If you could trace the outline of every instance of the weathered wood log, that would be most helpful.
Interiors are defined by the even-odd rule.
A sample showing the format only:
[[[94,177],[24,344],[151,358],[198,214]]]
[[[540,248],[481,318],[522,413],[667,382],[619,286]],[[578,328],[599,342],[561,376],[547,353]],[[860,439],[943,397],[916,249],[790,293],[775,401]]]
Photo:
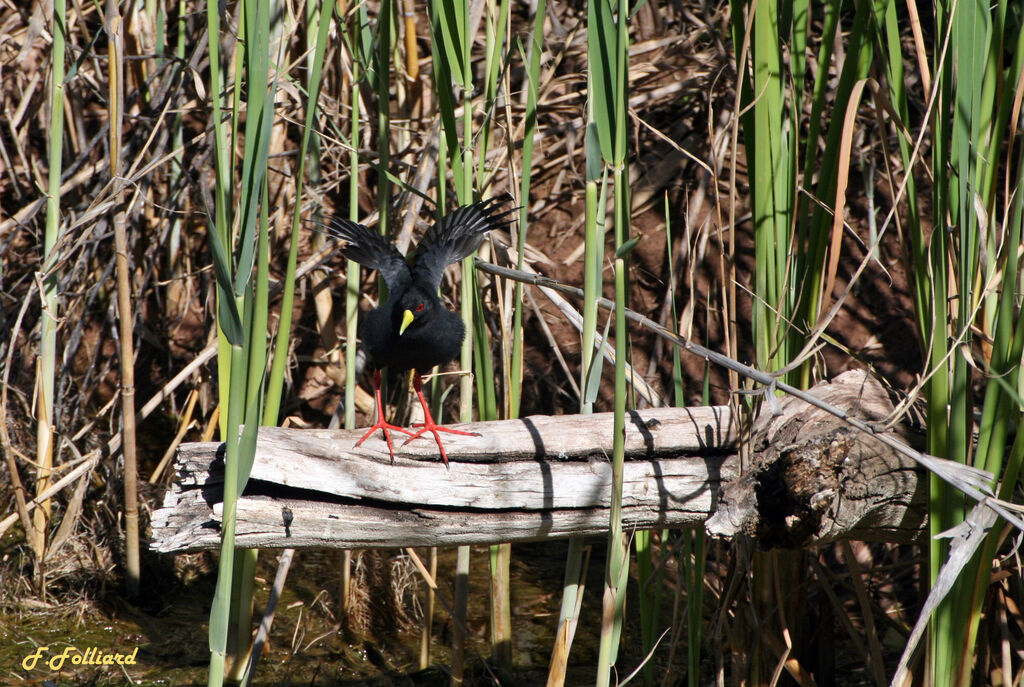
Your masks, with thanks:
[[[611,478],[612,416],[608,413],[585,416],[533,417],[520,420],[459,425],[480,437],[445,436],[452,469],[444,469],[433,441],[422,438],[400,448],[393,465],[379,435],[354,448],[363,431],[261,429],[251,480],[237,506],[236,542],[240,548],[381,547],[476,544],[564,537],[607,532]],[[846,537],[904,542],[916,536],[924,519],[915,466],[871,437],[811,413],[805,403],[785,403],[784,418],[770,418],[758,432],[762,448],[741,477],[730,411],[724,407],[645,410],[628,414],[622,519],[626,528],[698,526],[708,520],[709,532],[726,537],[742,532],[758,538],[763,546],[799,546]],[[152,549],[169,553],[218,547],[221,516],[222,443],[182,444],[176,462],[179,478],[152,519]],[[821,386],[823,397],[839,399],[846,409],[861,408],[863,416],[878,420],[891,406],[879,387],[860,378]]]
[[[774,412],[760,415],[752,436],[753,458],[741,477],[725,485],[719,493],[716,512],[710,516],[705,526],[711,536],[728,537],[743,533],[756,538],[762,546],[799,548],[813,543],[846,539],[909,542],[918,535],[926,517],[926,479],[920,479],[924,473],[912,460],[890,448],[874,436],[858,430],[825,411],[792,397],[785,397]],[[885,425],[894,413],[889,395],[878,382],[861,371],[852,371],[814,387],[811,394],[865,421]],[[922,443],[922,435],[905,423],[895,425],[890,433],[911,446]]]

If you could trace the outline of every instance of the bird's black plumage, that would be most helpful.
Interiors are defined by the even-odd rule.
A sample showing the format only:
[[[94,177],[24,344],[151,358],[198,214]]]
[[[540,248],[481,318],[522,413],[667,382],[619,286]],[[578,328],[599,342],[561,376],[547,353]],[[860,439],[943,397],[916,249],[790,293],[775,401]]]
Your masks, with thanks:
[[[424,371],[454,359],[458,354],[466,330],[461,317],[445,308],[437,295],[445,268],[473,253],[480,245],[487,231],[507,226],[509,210],[500,211],[504,198],[492,199],[461,207],[444,217],[426,232],[411,268],[395,246],[365,226],[342,218],[332,218],[328,224],[329,233],[344,242],[341,251],[345,257],[380,273],[387,287],[387,299],[367,315],[360,330],[364,347],[374,368],[387,367],[395,371],[414,369]],[[406,313],[411,314],[411,321],[403,328]]]
[[[386,367],[396,371],[414,369],[425,371],[454,359],[459,353],[465,334],[465,325],[459,315],[446,309],[439,299],[436,291],[429,291],[414,281],[396,298],[391,297],[381,306],[368,313],[361,328],[363,345],[374,368]],[[406,312],[413,314],[412,322],[401,331]]]
[[[344,242],[341,251],[345,257],[380,273],[386,285],[388,293],[386,300],[368,313],[360,329],[362,344],[372,367],[378,370],[386,367],[393,371],[416,370],[423,372],[454,359],[459,353],[465,334],[465,326],[460,316],[445,307],[438,294],[445,267],[474,253],[488,231],[506,226],[511,209],[501,210],[507,196],[460,207],[437,222],[424,235],[411,268],[398,249],[379,234],[360,224],[341,218],[330,219],[326,227],[332,235]],[[384,422],[378,392],[378,423],[367,436],[378,428],[383,428],[390,447],[387,430],[399,428]],[[428,410],[428,422],[422,431],[433,431],[443,456],[448,461]],[[420,378],[415,377],[417,392]]]

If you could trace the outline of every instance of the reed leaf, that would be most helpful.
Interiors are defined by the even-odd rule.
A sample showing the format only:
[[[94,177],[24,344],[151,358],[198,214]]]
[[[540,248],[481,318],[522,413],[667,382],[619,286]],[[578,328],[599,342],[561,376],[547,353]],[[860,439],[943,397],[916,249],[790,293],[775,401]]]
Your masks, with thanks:
[[[217,581],[211,610],[209,640],[211,653],[209,685],[223,685],[228,654],[233,657],[232,679],[239,679],[245,666],[241,660],[250,639],[252,580],[255,552],[235,556],[234,542],[236,501],[245,486],[254,461],[257,432],[263,413],[263,397],[267,355],[266,329],[268,302],[269,230],[266,212],[267,185],[266,176],[276,80],[270,78],[270,13],[268,0],[245,0],[241,24],[245,59],[235,67],[245,66],[246,100],[245,139],[239,186],[240,233],[234,246],[229,238],[229,226],[215,225],[209,235],[218,290],[218,320],[229,347],[228,366],[221,357],[221,376],[228,379],[226,420],[222,437],[226,444],[221,551]],[[234,188],[228,167],[217,165],[219,193],[214,203],[227,202],[226,189]],[[219,40],[218,25],[211,19],[210,29],[211,57],[216,53],[212,45]],[[230,213],[227,208],[214,208],[214,223],[226,220]],[[219,62],[211,61],[211,84],[219,84]],[[227,149],[218,150],[218,160],[229,158]],[[215,147],[227,142],[215,131]],[[211,88],[215,104],[219,101],[219,88]],[[234,120],[238,122],[239,101],[236,95]],[[208,16],[218,14],[215,8],[208,8]]]
[[[277,425],[279,415],[291,335],[291,324],[293,316],[296,280],[294,276],[296,271],[301,221],[301,203],[295,203],[292,216],[292,223],[278,328],[271,369],[267,384],[267,391],[263,422],[267,425]],[[310,57],[307,88],[308,97],[295,177],[295,198],[301,198],[304,185],[306,164],[311,142],[316,136],[314,129],[325,53],[335,4],[335,0],[325,0],[322,11],[318,16],[319,21],[308,28],[317,30],[314,49]],[[353,179],[358,176],[353,168]],[[348,369],[354,370],[354,365]]]

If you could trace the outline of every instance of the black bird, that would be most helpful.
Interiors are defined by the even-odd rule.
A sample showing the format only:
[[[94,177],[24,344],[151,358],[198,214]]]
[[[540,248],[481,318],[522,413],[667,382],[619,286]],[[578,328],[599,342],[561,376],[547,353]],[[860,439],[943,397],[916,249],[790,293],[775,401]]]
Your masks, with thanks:
[[[438,432],[469,435],[473,433],[442,427],[434,422],[422,392],[422,381],[419,374],[450,361],[459,354],[465,334],[465,326],[460,316],[444,307],[438,294],[445,267],[472,254],[480,245],[486,232],[509,225],[507,217],[514,209],[500,210],[506,196],[463,206],[445,216],[427,231],[419,246],[414,264],[411,268],[399,251],[379,234],[360,224],[341,218],[331,218],[327,224],[329,232],[344,243],[341,251],[345,257],[380,273],[387,287],[388,299],[368,313],[360,329],[362,345],[374,370],[376,422],[356,445],[360,444],[378,429],[382,430],[393,461],[395,455],[388,430],[401,432],[408,435],[407,443],[429,431],[434,436],[446,467],[449,461]],[[385,421],[382,401],[380,369],[386,367],[393,371],[409,370],[425,417],[424,423],[413,425],[421,429],[413,432]]]

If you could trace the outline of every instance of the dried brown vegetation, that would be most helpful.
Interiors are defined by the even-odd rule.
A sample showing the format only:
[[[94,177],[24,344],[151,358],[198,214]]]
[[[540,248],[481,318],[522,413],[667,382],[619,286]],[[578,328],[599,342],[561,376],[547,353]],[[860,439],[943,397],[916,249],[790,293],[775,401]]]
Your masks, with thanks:
[[[0,1],[0,438],[7,463],[0,485],[0,516],[6,517],[0,557],[0,603],[29,616],[52,612],[95,614],[109,606],[124,561],[118,397],[118,332],[112,216],[115,209],[127,210],[141,481],[149,479],[174,438],[211,436],[217,424],[215,290],[206,232],[213,167],[204,16],[193,3],[168,8],[164,47],[142,7],[124,8],[128,45],[125,131],[122,138],[124,189],[111,182],[107,160],[106,37],[97,3],[75,3],[68,11],[65,134],[60,205],[64,230],[53,265],[42,265],[48,139],[49,3]],[[631,307],[716,349],[724,344],[726,322],[749,320],[751,299],[741,293],[735,313],[723,306],[729,239],[736,242],[735,275],[741,291],[750,285],[753,263],[743,155],[731,147],[735,68],[727,6],[687,0],[671,3],[648,1],[632,23],[630,180],[634,229],[644,236],[632,256]],[[780,610],[761,637],[795,681],[868,685],[891,668],[916,614],[919,559],[914,547],[851,544],[815,552],[791,579],[796,605]],[[586,50],[584,2],[550,4],[539,90],[539,120],[529,207],[527,261],[536,270],[565,282],[581,283]],[[319,165],[301,199],[295,195],[296,152],[304,113],[302,4],[283,5],[292,33],[285,35],[269,174],[274,284],[284,271],[290,213],[296,203],[336,213],[345,209],[349,153],[341,133],[352,83],[339,40],[328,49],[319,115]],[[341,261],[315,232],[303,232],[288,389],[282,414],[297,424],[326,425],[337,412],[346,373],[337,346],[344,333]],[[909,386],[922,367],[899,239],[891,236],[828,333],[841,345],[826,350],[815,372],[823,377],[852,366],[869,365],[898,386]],[[430,84],[426,10],[414,2],[415,40],[398,48],[392,100],[379,104],[368,88],[362,94],[368,109],[386,106],[392,115],[392,172],[409,187],[436,198],[437,119]],[[43,561],[33,554],[16,503],[35,495],[35,394],[40,308],[39,279],[47,269],[58,277],[58,365],[54,423],[58,429],[53,481],[86,466],[51,502]],[[528,289],[524,309],[527,346],[522,413],[574,413],[578,405],[580,337],[554,302]],[[745,555],[712,543],[705,586],[706,673],[730,678],[746,667],[725,658],[738,646],[745,652],[759,623],[755,604],[735,601],[746,594]],[[367,554],[358,570],[357,629],[379,630],[362,594],[390,579],[389,620],[402,628],[416,614],[402,566]],[[523,104],[521,65],[510,68],[511,92],[496,117],[499,140],[489,152],[496,190],[516,187]],[[1022,599],[1019,575],[1004,574],[994,587],[991,614],[999,619],[978,642],[988,666],[1003,661],[1001,650],[1020,652],[1024,621],[1012,599]],[[639,403],[662,403],[672,397],[672,351],[640,330],[630,337]],[[679,573],[689,564],[682,537],[669,533],[661,540],[667,605],[677,622],[686,602]],[[171,563],[151,557],[144,559],[143,578],[175,581],[167,590],[183,590],[208,572],[208,559],[198,556]],[[433,213],[413,192],[395,194],[395,238],[404,250]],[[845,236],[838,289],[867,254],[862,237]],[[377,172],[361,168],[360,215],[372,222],[376,211]],[[704,361],[684,358],[687,402],[701,401]],[[678,677],[685,640],[676,630],[665,639],[671,652],[656,661]],[[868,192],[888,202],[892,190],[863,185],[848,202],[854,214],[868,215]],[[710,370],[711,399],[726,403],[730,386],[724,371]],[[867,121],[862,149],[864,157],[881,157],[880,133]],[[500,340],[498,293],[487,285],[489,324]],[[511,31],[523,35],[530,29],[526,5],[514,4]],[[547,580],[538,594],[550,614],[558,581]],[[161,492],[155,487],[141,492],[143,521]],[[372,160],[377,132],[367,124],[362,154]],[[730,162],[737,166],[736,188],[728,188]],[[237,5],[227,4],[229,23],[237,24]],[[357,397],[360,413],[368,413],[373,401]],[[183,57],[171,58],[171,47],[183,40]],[[752,349],[741,325],[740,353]],[[154,663],[181,659],[156,652]],[[679,306],[678,322],[671,322],[673,296]],[[726,206],[732,190],[740,200],[735,208]],[[623,653],[640,662],[635,645]],[[168,592],[154,603],[174,604]]]

